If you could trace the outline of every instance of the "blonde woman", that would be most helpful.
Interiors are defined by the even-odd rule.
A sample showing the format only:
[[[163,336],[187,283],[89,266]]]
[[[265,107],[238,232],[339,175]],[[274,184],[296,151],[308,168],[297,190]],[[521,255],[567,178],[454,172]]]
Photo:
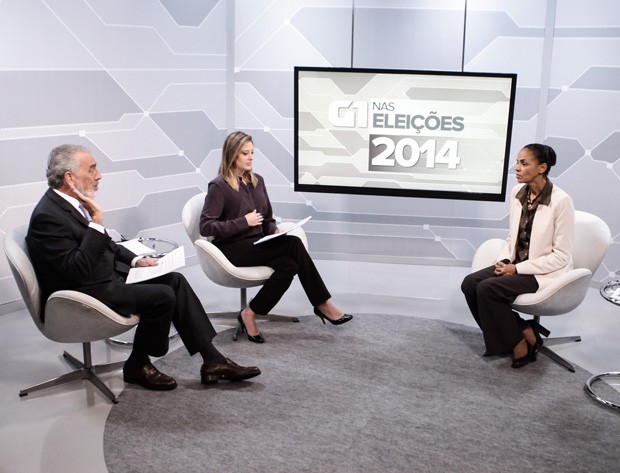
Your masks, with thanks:
[[[250,135],[237,131],[228,135],[224,143],[218,176],[210,182],[200,220],[200,231],[203,236],[214,237],[213,242],[234,265],[242,267],[262,265],[271,267],[274,272],[245,309],[238,316],[238,321],[250,341],[263,344],[264,340],[257,328],[255,316],[268,314],[287,290],[296,274],[316,314],[323,322],[328,321],[334,325],[340,325],[352,319],[351,315],[343,313],[331,300],[331,296],[299,237],[285,235],[257,245],[253,243],[264,236],[278,232],[264,180],[261,176],[253,172],[254,144]]]

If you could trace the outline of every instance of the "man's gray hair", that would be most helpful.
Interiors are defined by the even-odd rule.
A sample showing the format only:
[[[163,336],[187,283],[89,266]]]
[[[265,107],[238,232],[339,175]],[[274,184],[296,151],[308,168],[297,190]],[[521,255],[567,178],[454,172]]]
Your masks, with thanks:
[[[54,189],[59,189],[64,184],[64,174],[67,172],[77,173],[79,165],[75,159],[75,154],[84,152],[91,153],[88,149],[81,145],[63,144],[53,149],[49,154],[46,175],[49,186]]]

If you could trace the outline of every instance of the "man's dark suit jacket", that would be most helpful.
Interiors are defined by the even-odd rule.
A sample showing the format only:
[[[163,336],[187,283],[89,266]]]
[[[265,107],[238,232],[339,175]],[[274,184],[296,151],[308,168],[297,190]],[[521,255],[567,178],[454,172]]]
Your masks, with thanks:
[[[42,309],[49,295],[58,290],[76,290],[91,295],[123,315],[129,315],[135,311],[135,303],[131,293],[131,286],[125,284],[122,274],[118,271],[119,263],[130,264],[135,255],[124,247],[115,244],[107,233],[102,233],[89,227],[87,219],[68,202],[50,188],[46,192],[35,208],[32,214],[26,240],[31,259],[41,288]]]

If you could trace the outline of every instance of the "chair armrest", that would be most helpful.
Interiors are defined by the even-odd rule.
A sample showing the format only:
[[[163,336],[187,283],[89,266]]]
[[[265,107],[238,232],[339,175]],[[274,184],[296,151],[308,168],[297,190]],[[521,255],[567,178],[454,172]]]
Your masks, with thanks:
[[[475,253],[472,262],[472,272],[474,272],[489,266],[494,265],[497,260],[497,257],[505,246],[506,242],[505,240],[497,238],[493,238],[482,243]]]

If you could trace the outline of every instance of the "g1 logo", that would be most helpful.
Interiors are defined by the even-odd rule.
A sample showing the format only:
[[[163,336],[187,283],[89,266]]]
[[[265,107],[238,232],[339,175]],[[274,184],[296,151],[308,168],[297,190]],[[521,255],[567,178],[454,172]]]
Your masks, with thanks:
[[[368,109],[367,102],[361,101],[356,101],[338,100],[330,103],[328,109],[328,119],[331,125],[338,127],[351,127],[366,128],[368,125]]]

